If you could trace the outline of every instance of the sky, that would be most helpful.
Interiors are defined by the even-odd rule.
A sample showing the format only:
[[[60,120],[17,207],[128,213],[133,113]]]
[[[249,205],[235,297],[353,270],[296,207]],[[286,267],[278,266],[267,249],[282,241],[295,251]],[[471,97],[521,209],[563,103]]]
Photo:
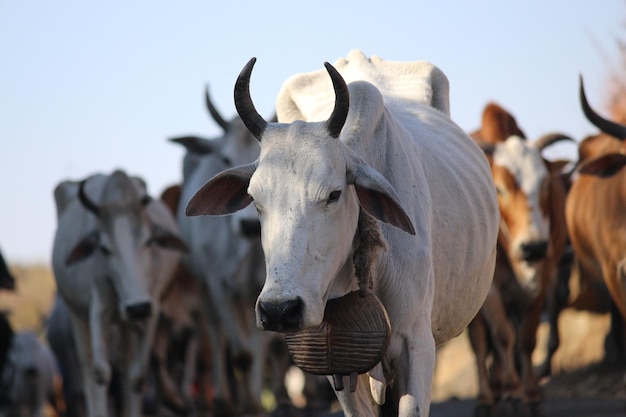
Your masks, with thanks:
[[[624,0],[428,1],[415,0],[298,2],[294,1],[134,1],[0,0],[0,180],[0,249],[9,263],[50,262],[57,217],[52,193],[57,184],[68,179],[77,180],[97,172],[109,173],[118,167],[145,179],[153,196],[180,180],[183,149],[167,138],[194,133],[211,139],[221,132],[204,107],[204,90],[207,85],[214,102],[226,119],[234,118],[233,87],[237,75],[250,57],[258,57],[251,80],[251,93],[258,112],[268,118],[273,114],[275,98],[284,80],[296,73],[314,71],[356,49],[392,61],[427,60],[438,66],[449,78],[452,119],[468,133],[479,126],[483,107],[494,100],[512,113],[530,140],[557,130],[578,140],[596,131],[581,113],[577,93],[579,75],[583,75],[589,101],[599,111],[607,115],[608,77],[611,66],[619,62],[617,39],[623,39],[626,7]],[[576,157],[574,143],[552,150],[552,157]]]

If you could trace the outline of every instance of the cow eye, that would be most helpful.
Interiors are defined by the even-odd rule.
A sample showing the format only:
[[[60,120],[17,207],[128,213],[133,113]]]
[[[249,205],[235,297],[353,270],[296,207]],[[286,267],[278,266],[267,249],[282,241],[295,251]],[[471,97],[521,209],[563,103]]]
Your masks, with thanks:
[[[102,253],[106,256],[110,256],[112,252],[111,251],[109,248],[103,245],[100,245],[99,248]]]
[[[227,165],[230,166],[232,166],[232,162],[231,159],[225,156],[222,157],[222,162]]]
[[[327,201],[327,205],[333,204],[334,203],[338,201],[341,195],[341,190],[335,190],[330,193]]]

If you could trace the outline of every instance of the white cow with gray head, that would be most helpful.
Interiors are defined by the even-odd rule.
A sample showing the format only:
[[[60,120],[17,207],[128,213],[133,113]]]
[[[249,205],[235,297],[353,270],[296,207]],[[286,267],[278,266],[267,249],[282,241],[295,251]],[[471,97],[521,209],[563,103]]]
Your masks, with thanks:
[[[267,123],[256,111],[249,94],[249,82],[254,59],[245,66],[235,85],[235,102],[242,119],[261,144],[261,153],[256,162],[224,171],[205,184],[187,205],[188,215],[220,215],[232,213],[253,202],[260,216],[262,241],[266,264],[266,282],[256,304],[257,325],[264,329],[286,332],[318,326],[322,322],[327,301],[357,289],[353,259],[360,210],[379,220],[387,249],[373,266],[373,290],[385,307],[391,324],[391,339],[383,359],[369,374],[369,381],[362,376],[355,392],[337,391],[346,416],[378,416],[377,405],[385,402],[385,389],[390,386],[389,406],[402,416],[428,416],[436,346],[460,334],[478,311],[488,292],[494,267],[499,216],[496,196],[487,160],[478,146],[449,117],[448,80],[440,70],[428,62],[390,62],[355,51],[324,70],[293,76],[283,86],[277,100],[278,123]]]
[[[54,193],[57,208],[58,224],[53,247],[52,264],[59,294],[69,308],[75,342],[80,362],[86,398],[88,417],[107,416],[107,387],[111,379],[111,362],[121,370],[124,395],[122,417],[139,417],[141,410],[141,390],[159,310],[159,301],[186,246],[178,236],[178,228],[172,215],[163,202],[149,198],[144,181],[137,177],[130,177],[123,171],[117,170],[109,175],[99,174],[90,176],[82,181],[64,181],[57,186]]]
[[[206,104],[210,114],[223,131],[223,135],[210,139],[194,136],[177,137],[171,140],[184,146],[187,150],[183,160],[183,180],[178,219],[181,233],[190,248],[190,253],[185,259],[185,263],[206,289],[204,307],[210,324],[209,333],[213,349],[211,371],[215,391],[214,407],[218,413],[245,412],[252,413],[262,411],[260,400],[261,396],[269,335],[259,331],[254,325],[254,303],[263,285],[265,267],[263,256],[255,255],[261,252],[258,219],[254,209],[242,216],[220,217],[187,217],[184,212],[187,202],[206,181],[222,170],[254,161],[258,157],[260,150],[259,142],[248,130],[238,115],[229,121],[221,116],[212,102],[207,90],[205,96]],[[230,391],[228,379],[232,377],[232,369],[228,368],[228,356],[232,356],[239,373],[244,373],[237,395]],[[237,405],[233,401],[233,397],[238,397]]]

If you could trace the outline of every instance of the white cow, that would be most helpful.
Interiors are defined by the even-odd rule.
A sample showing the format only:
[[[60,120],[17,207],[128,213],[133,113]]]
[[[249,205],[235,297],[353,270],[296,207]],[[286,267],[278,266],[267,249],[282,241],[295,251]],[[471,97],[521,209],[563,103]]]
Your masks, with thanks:
[[[44,407],[50,400],[55,407],[57,405],[53,401],[57,394],[54,386],[61,380],[55,357],[49,347],[39,340],[34,332],[26,330],[15,333],[12,338],[6,364],[0,377],[0,390],[2,390],[5,401],[0,404],[0,417],[43,417]]]
[[[69,308],[73,334],[81,367],[88,417],[107,416],[107,387],[111,379],[111,361],[122,372],[121,381],[124,394],[122,417],[140,416],[142,387],[159,309],[159,299],[186,247],[180,239],[174,218],[163,203],[148,196],[144,181],[137,177],[129,177],[124,171],[116,170],[110,175],[99,174],[91,176],[80,182],[65,181],[56,186],[55,193],[58,221],[52,256],[53,269],[59,294]]]
[[[370,378],[362,376],[355,392],[341,390],[336,393],[347,416],[378,416],[377,404],[384,404],[386,386],[390,386],[389,408],[402,416],[428,416],[436,346],[460,334],[481,307],[489,288],[494,267],[499,217],[497,200],[487,160],[478,146],[449,118],[448,79],[438,68],[427,62],[390,62],[355,51],[326,69],[294,76],[285,82],[277,100],[278,123],[267,123],[255,110],[248,90],[254,58],[245,66],[235,85],[235,101],[239,114],[262,146],[258,161],[222,172],[205,184],[187,205],[187,215],[232,213],[254,202],[260,218],[266,265],[266,282],[256,304],[257,325],[263,329],[287,332],[317,326],[322,322],[326,301],[358,289],[352,259],[361,209],[380,221],[387,249],[373,266],[373,290],[386,308],[391,325],[391,339],[383,360],[369,372]]]
[[[263,387],[265,362],[270,335],[260,331],[254,325],[254,303],[263,285],[265,269],[260,240],[258,219],[253,209],[249,215],[237,217],[187,217],[184,212],[188,201],[203,184],[216,174],[224,169],[252,162],[258,157],[260,150],[258,140],[251,134],[238,116],[226,122],[213,105],[207,90],[205,98],[208,109],[213,118],[223,131],[223,135],[210,139],[193,136],[178,137],[171,140],[184,146],[186,151],[183,161],[183,182],[178,217],[181,234],[190,247],[190,252],[185,261],[192,274],[199,278],[206,290],[204,307],[210,324],[209,332],[212,348],[211,374],[214,386],[214,406],[216,413],[254,413],[262,411],[260,399]],[[233,371],[229,366],[229,355],[242,378],[237,378],[236,393],[231,392],[229,380],[233,378]],[[284,375],[278,379],[284,380]]]

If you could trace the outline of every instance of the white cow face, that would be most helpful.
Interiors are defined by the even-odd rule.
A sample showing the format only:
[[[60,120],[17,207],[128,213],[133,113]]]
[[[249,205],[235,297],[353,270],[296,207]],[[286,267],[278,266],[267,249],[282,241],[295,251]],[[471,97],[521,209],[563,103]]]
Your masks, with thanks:
[[[159,254],[158,249],[174,249],[186,252],[186,247],[180,238],[165,228],[152,222],[147,213],[147,206],[152,201],[148,196],[141,197],[126,174],[117,170],[109,178],[104,188],[102,201],[97,206],[84,192],[84,182],[80,184],[79,197],[82,204],[98,218],[97,228],[86,234],[73,249],[66,260],[68,266],[90,257],[100,257],[99,268],[106,272],[119,304],[119,314],[124,319],[144,319],[151,315],[154,278],[159,272],[154,269],[160,267],[158,261]]]
[[[413,225],[399,203],[395,191],[383,176],[361,160],[338,139],[339,135],[347,116],[349,103],[347,86],[336,70],[327,64],[337,95],[334,112],[327,121],[311,123],[297,121],[291,124],[267,124],[254,110],[249,97],[248,84],[253,60],[242,71],[235,90],[237,109],[250,131],[261,141],[261,153],[257,162],[222,172],[205,184],[190,201],[187,207],[187,215],[209,214],[216,215],[233,213],[254,201],[261,223],[261,234],[266,263],[266,282],[256,304],[257,324],[264,329],[279,331],[291,331],[320,324],[322,320],[326,301],[331,297],[343,295],[351,283],[355,283],[350,256],[358,221],[359,205],[376,218],[414,234]]]
[[[522,286],[534,294],[541,286],[541,268],[550,248],[549,194],[550,180],[548,171],[544,163],[539,150],[518,136],[512,136],[505,141],[496,145],[492,157],[492,171],[497,192],[501,215],[501,233],[505,243],[505,249],[516,275]]]

